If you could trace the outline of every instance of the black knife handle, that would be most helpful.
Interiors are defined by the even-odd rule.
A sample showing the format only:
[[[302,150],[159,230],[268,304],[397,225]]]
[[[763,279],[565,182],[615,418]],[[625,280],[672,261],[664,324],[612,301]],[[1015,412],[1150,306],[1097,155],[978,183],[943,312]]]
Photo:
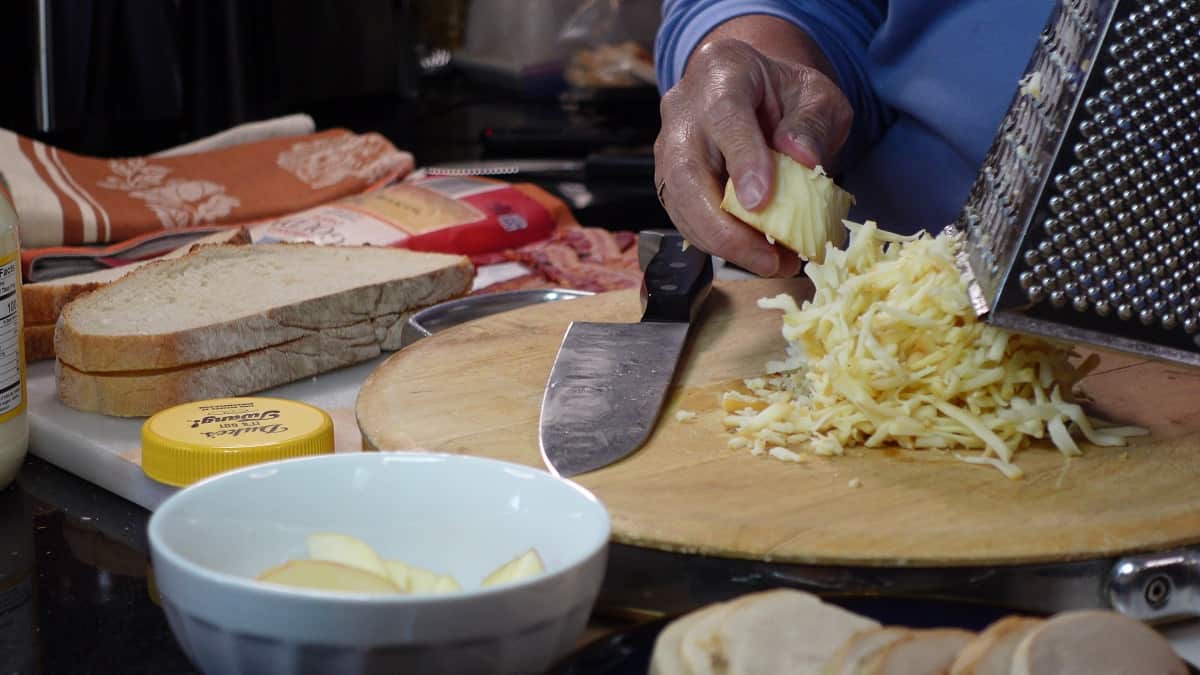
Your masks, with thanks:
[[[643,272],[642,296],[643,322],[671,322],[688,323],[694,319],[707,297],[713,281],[712,257],[694,246],[687,245],[683,235],[673,231],[649,230],[639,233],[639,250]]]

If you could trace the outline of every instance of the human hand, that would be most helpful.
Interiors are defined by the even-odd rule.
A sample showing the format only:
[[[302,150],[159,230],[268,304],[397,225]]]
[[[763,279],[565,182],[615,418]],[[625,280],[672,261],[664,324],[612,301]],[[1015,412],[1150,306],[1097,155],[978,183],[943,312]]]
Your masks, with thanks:
[[[772,148],[810,167],[831,163],[845,141],[852,122],[853,109],[836,84],[813,66],[770,58],[744,41],[720,38],[701,47],[691,56],[684,78],[663,97],[661,104],[662,127],[655,144],[655,179],[659,197],[676,227],[696,246],[764,277],[791,277],[799,271],[800,261],[795,253],[767,242],[763,235],[720,208],[726,176],[732,178],[740,203],[753,211],[769,202],[775,181]]]

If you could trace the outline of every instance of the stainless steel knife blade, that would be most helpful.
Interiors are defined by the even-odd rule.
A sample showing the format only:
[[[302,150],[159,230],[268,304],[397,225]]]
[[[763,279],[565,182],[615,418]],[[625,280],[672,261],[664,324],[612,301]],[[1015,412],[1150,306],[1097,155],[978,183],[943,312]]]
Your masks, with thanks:
[[[711,256],[687,245],[678,233],[642,232],[643,316],[639,323],[572,322],[566,331],[547,382],[539,423],[539,443],[545,464],[555,474],[568,477],[602,468],[635,453],[648,439],[656,423],[687,340],[690,327],[707,296],[713,277]]]
[[[627,456],[643,445],[653,429],[687,337],[688,324],[678,323],[616,324],[573,322],[567,330],[548,383],[542,409],[541,444],[546,463],[561,476],[573,476],[603,467]]]

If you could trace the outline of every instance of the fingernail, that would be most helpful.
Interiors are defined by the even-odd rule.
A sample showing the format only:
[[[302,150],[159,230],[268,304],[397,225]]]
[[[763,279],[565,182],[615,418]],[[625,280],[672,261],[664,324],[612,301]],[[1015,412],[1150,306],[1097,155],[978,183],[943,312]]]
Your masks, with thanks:
[[[738,200],[744,208],[751,209],[757,208],[762,200],[766,191],[766,185],[764,180],[756,173],[747,173],[741,177],[736,186],[736,192]]]
[[[780,262],[778,254],[772,250],[754,255],[752,260],[754,267],[753,271],[763,277],[773,277],[777,275],[779,271]]]
[[[799,272],[804,262],[793,254],[781,257],[780,265],[777,271],[776,275],[780,277],[789,278],[796,276]]]
[[[823,143],[813,136],[802,132],[790,132],[788,135],[789,139],[797,150],[807,151],[811,155],[814,162],[821,162],[824,154]]]

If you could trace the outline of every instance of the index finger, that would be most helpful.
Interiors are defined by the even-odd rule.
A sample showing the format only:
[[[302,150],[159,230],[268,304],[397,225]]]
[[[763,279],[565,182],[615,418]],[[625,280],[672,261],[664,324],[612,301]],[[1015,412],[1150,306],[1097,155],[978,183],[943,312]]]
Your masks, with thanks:
[[[706,137],[723,160],[724,167],[734,184],[739,202],[747,209],[754,210],[769,201],[774,182],[774,165],[759,114],[759,108],[766,94],[767,76],[758,60],[738,43],[728,45],[713,43],[703,49],[722,49],[721,56],[708,66],[709,70],[699,97],[701,108],[698,112],[698,121]]]

